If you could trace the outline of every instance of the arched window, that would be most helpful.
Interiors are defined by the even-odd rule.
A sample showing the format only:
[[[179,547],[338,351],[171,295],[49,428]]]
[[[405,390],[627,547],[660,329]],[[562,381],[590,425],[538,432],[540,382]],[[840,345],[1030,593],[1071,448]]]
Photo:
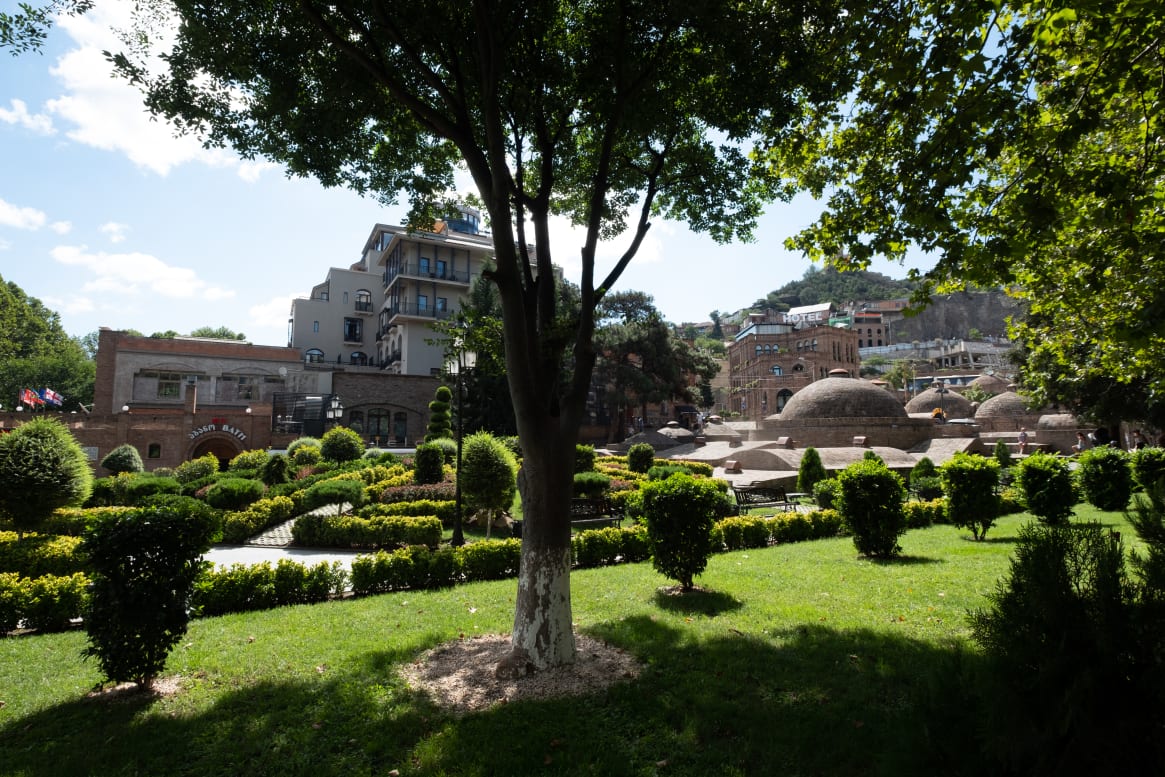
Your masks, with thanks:
[[[763,347],[760,343],[755,345],[755,356],[759,357],[762,355]]]
[[[365,289],[360,289],[355,292],[355,310],[363,312],[372,312],[372,297],[371,292]]]
[[[778,364],[774,364],[771,368],[772,374],[775,376],[779,376],[783,375],[783,371],[782,366]]]
[[[368,358],[366,354],[360,351],[351,353],[350,358],[350,363],[353,365],[357,365],[362,366],[368,364]]]
[[[309,363],[323,363],[325,355],[323,351],[317,348],[307,349],[305,353],[305,361]]]

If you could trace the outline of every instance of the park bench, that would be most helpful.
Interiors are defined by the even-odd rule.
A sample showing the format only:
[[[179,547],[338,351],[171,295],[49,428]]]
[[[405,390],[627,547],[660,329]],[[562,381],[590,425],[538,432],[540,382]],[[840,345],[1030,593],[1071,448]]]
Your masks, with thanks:
[[[572,528],[592,528],[608,526],[617,526],[621,523],[623,516],[618,511],[614,510],[606,498],[572,498],[571,505],[570,519]]]
[[[795,510],[795,504],[789,501],[786,491],[783,487],[739,486],[734,486],[733,490],[737,503],[739,511],[743,512],[750,508],[758,508],[777,507],[784,511]]]

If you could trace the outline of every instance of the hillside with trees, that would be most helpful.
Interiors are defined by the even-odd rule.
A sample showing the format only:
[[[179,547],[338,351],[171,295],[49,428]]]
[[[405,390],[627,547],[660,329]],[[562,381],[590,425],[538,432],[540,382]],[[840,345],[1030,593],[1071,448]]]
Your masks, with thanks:
[[[757,299],[748,309],[754,311],[769,309],[784,311],[794,307],[817,304],[831,301],[838,304],[860,300],[879,300],[909,298],[917,288],[916,284],[908,280],[897,280],[878,272],[866,271],[840,271],[833,267],[821,267],[814,265],[808,268],[800,280],[792,281],[769,293],[766,297]]]

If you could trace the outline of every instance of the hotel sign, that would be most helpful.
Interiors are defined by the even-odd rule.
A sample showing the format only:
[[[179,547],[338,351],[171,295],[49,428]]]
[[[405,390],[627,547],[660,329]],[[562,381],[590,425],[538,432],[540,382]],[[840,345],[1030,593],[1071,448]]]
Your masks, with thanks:
[[[207,434],[214,432],[220,432],[231,435],[241,441],[245,441],[247,437],[246,433],[240,429],[225,422],[220,422],[216,421],[194,429],[187,436],[192,440]]]

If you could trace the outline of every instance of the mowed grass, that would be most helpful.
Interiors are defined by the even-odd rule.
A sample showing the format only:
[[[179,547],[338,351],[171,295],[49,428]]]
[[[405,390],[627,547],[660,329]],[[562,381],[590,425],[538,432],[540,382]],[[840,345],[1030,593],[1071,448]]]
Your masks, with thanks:
[[[441,711],[397,677],[397,668],[428,648],[464,636],[510,631],[516,583],[505,581],[197,620],[168,662],[166,676],[180,676],[180,691],[172,696],[87,696],[100,677],[95,662],[81,660],[84,632],[0,639],[0,774],[43,777],[70,775],[344,775],[468,775],[585,774],[616,775],[883,775],[986,774],[973,739],[976,713],[967,692],[978,658],[965,618],[1006,573],[1018,528],[1029,515],[1003,517],[982,543],[947,525],[909,532],[903,539],[903,558],[883,563],[859,558],[848,537],[716,555],[696,582],[704,589],[681,597],[660,590],[669,584],[646,563],[575,572],[571,577],[576,628],[636,654],[645,666],[640,677],[589,697],[509,704],[460,718]],[[1099,519],[1133,538],[1122,517],[1081,507],[1078,516]]]

